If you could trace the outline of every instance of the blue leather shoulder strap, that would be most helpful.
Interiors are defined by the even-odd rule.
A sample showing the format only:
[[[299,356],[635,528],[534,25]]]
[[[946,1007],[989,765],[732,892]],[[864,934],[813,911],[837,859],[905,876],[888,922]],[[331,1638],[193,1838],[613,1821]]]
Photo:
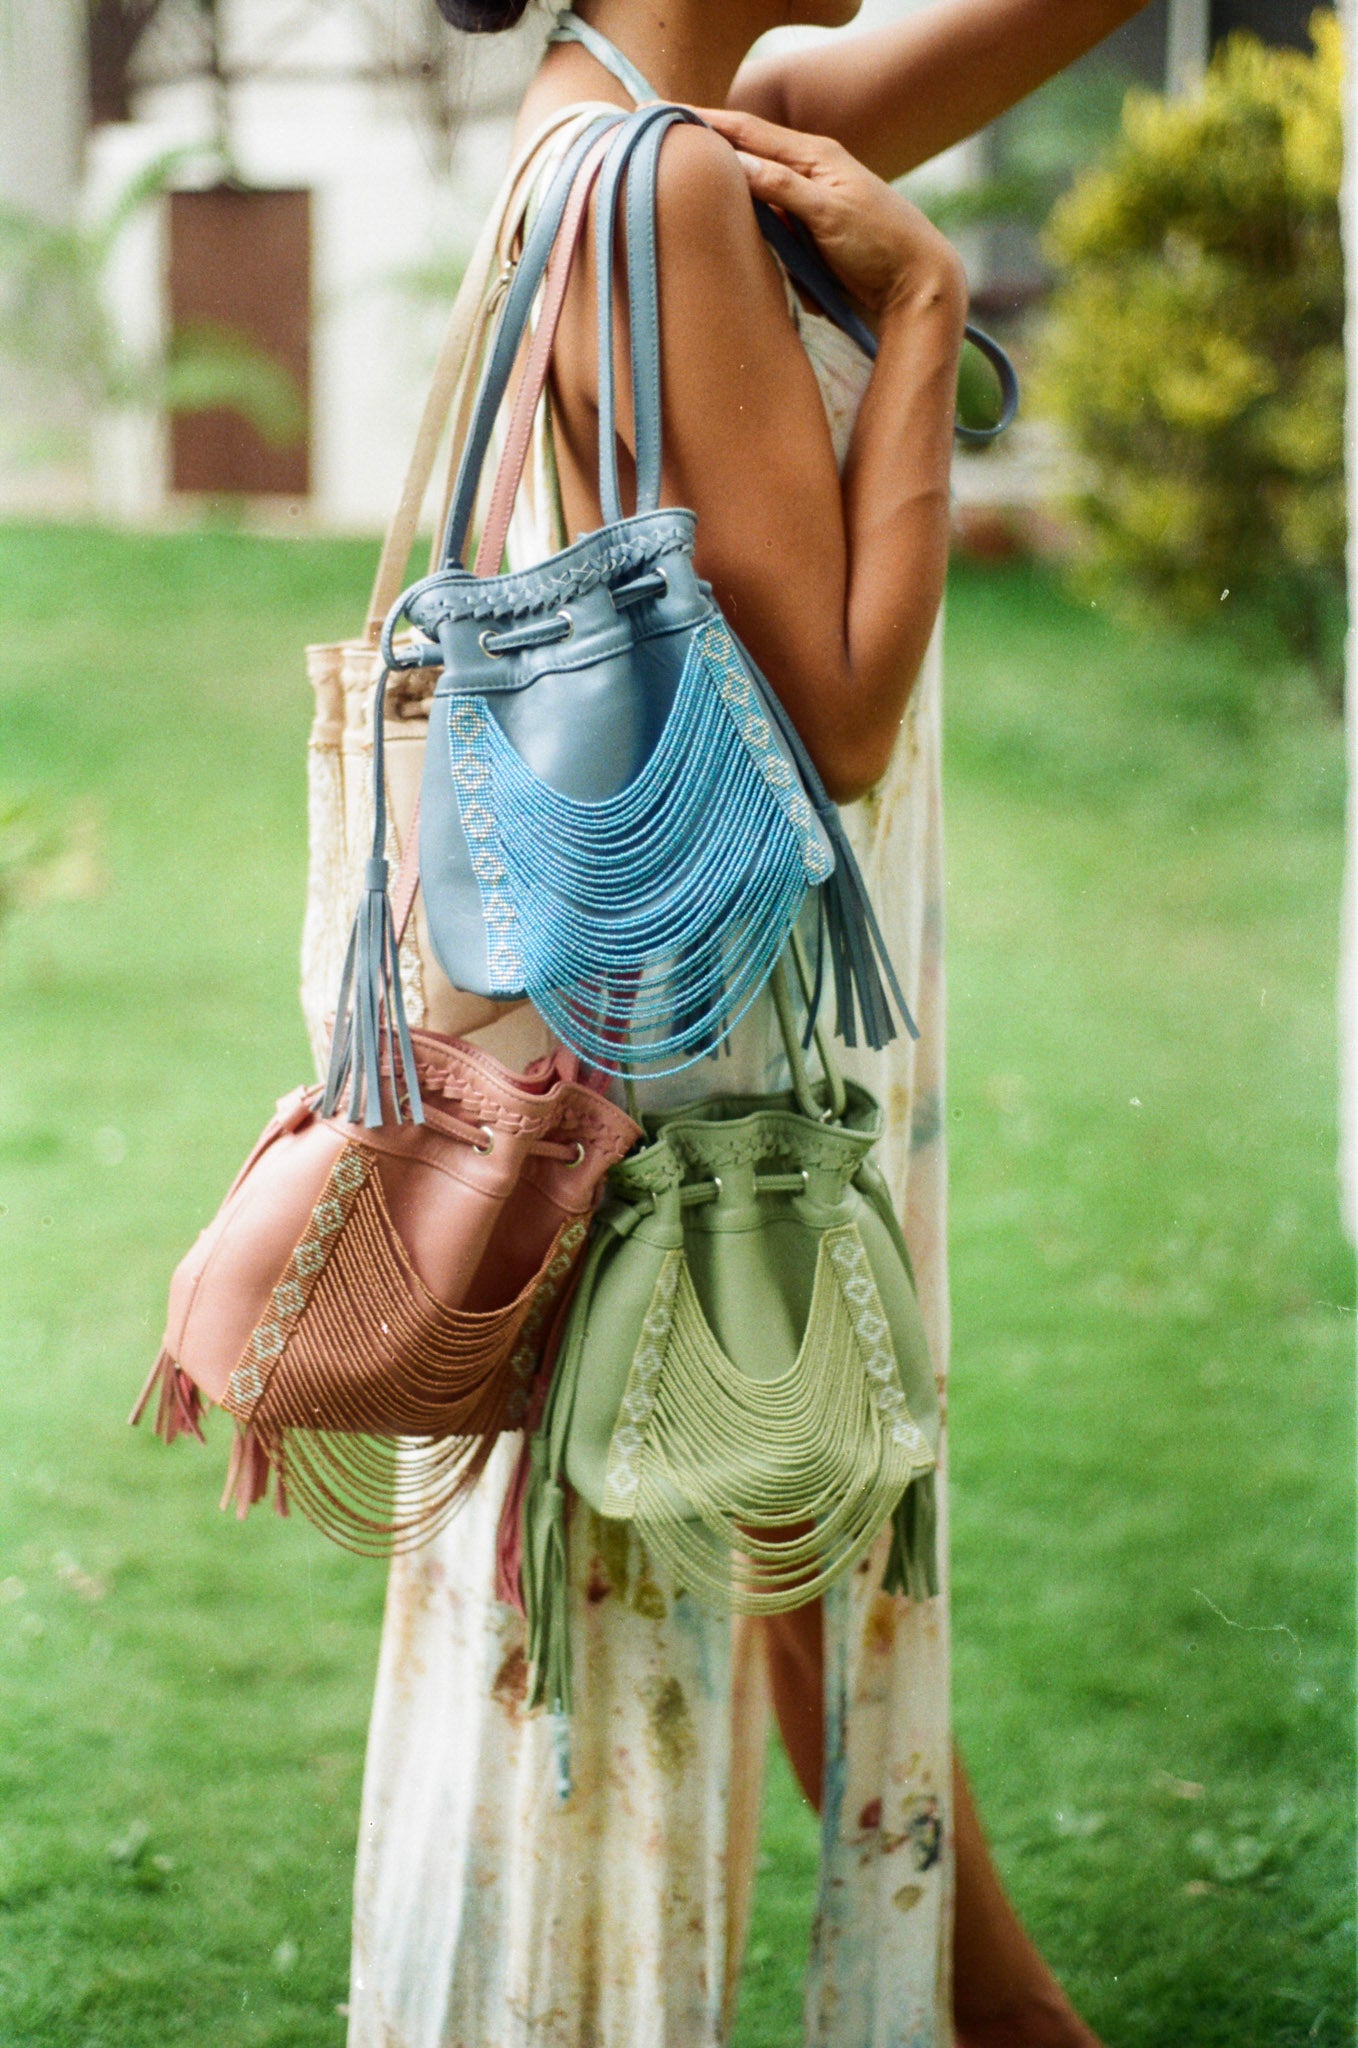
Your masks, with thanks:
[[[479,385],[448,514],[442,550],[443,567],[454,567],[462,558],[482,470],[498,410],[502,403],[539,285],[545,273],[579,167],[598,137],[632,119],[620,112],[615,116],[603,115],[589,124],[566,154],[550,182],[528,234],[497,324]]]
[[[872,359],[877,355],[876,336],[857,313],[801,222],[778,213],[764,202],[755,201],[755,210],[762,233],[798,286]],[[549,42],[578,41],[641,105],[658,102],[660,97],[634,64],[606,37],[568,7],[559,12]],[[979,445],[993,440],[1011,424],[1018,407],[1019,387],[1013,364],[1004,349],[980,328],[968,323],[965,338],[990,361],[999,382],[1001,403],[998,419],[990,427],[978,428],[956,423],[955,436],[965,444]]]
[[[495,330],[475,403],[450,508],[442,555],[445,569],[461,562],[483,467],[495,421],[581,164],[596,140],[612,134],[600,174],[596,206],[596,245],[601,252],[613,247],[620,198],[625,180],[625,241],[638,512],[654,511],[659,505],[662,468],[662,398],[656,234],[659,150],[673,125],[701,122],[688,108],[657,101],[629,114],[603,115],[588,124],[554,174],[530,230]],[[760,226],[793,279],[872,358],[877,352],[876,338],[849,301],[804,228],[759,204]],[[599,487],[604,524],[623,519],[617,461],[614,331],[615,264],[602,260],[596,264],[599,367]],[[1009,423],[1017,406],[1018,382],[1006,353],[986,335],[968,325],[967,336],[993,363],[1001,383],[1001,419],[992,428],[955,427],[960,439],[988,442]]]
[[[633,63],[606,37],[568,7],[559,11],[548,42],[576,41],[628,91],[640,107],[661,98]]]
[[[659,150],[669,128],[682,123],[702,124],[688,109],[661,103],[639,109],[613,144],[601,177],[596,216],[596,246],[600,251],[612,248],[621,180],[626,175],[625,233],[638,512],[657,509],[660,497],[662,404],[656,235],[656,202]],[[623,517],[617,471],[614,348],[614,265],[603,261],[597,264],[600,423],[599,446],[601,506],[606,524]]]
[[[762,233],[796,284],[873,360],[878,349],[877,337],[854,308],[802,223],[777,212],[763,201],[754,202]],[[1019,387],[1014,365],[1001,345],[970,321],[965,328],[965,338],[990,361],[999,382],[1001,401],[998,419],[984,429],[955,422],[955,437],[966,444],[979,445],[993,440],[1013,422],[1019,402]]]

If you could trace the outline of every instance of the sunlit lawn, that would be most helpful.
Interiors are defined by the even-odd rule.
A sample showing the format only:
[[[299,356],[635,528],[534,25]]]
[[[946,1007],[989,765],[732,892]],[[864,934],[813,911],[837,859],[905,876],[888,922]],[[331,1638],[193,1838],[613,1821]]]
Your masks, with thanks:
[[[951,595],[949,790],[954,1303],[954,1568],[958,1729],[1007,1878],[1049,1951],[1112,2048],[1329,2048],[1352,2039],[1349,1809],[1352,1283],[1333,1198],[1333,981],[1341,827],[1339,740],[1280,679],[1220,650],[1130,636],[1027,572],[961,573]],[[294,991],[304,832],[302,643],[355,625],[372,554],[362,545],[0,531],[0,783],[95,805],[107,885],[99,896],[20,913],[0,942],[0,2044],[50,2048],[303,2048],[343,2042],[349,1873],[382,1579],[295,1523],[217,1517],[220,1457],[131,1437],[122,1415],[156,1345],[168,1271],[217,1200],[269,1104],[307,1071]],[[815,1852],[813,1823],[776,1772],[738,2048],[793,2048]]]

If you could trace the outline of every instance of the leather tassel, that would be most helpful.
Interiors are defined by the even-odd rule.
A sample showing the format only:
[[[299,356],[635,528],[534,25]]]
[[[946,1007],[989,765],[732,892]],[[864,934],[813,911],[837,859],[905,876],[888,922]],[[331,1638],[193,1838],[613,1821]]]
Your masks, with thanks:
[[[523,1587],[527,1622],[527,1654],[530,1667],[529,1708],[547,1705],[555,1712],[569,1713],[571,1687],[564,1489],[555,1480],[535,1471],[530,1482],[524,1517]]]
[[[391,1096],[396,1122],[403,1121],[401,1098],[403,1085],[412,1121],[424,1123],[423,1107],[404,1005],[395,930],[388,892],[388,862],[379,855],[366,861],[365,890],[354,920],[344,965],[322,1115],[334,1115],[348,1085],[348,1119],[376,1129],[384,1123],[383,1068],[392,1081]]]
[[[524,1513],[531,1466],[532,1436],[526,1436],[521,1446],[503,1503],[497,1530],[495,1595],[497,1599],[521,1615],[526,1615],[524,1587]]]
[[[384,703],[389,671],[384,670],[374,695],[374,838],[365,869],[365,885],[351,930],[342,973],[322,1114],[334,1115],[347,1082],[349,1089],[348,1119],[376,1129],[384,1123],[383,1070],[389,1075],[395,1120],[403,1122],[401,1098],[403,1083],[412,1121],[423,1124],[424,1112],[401,986],[398,945],[388,891],[389,866],[385,857],[386,813],[384,750]]]
[[[857,1046],[857,1016],[861,1012],[864,1038],[871,1049],[880,1050],[897,1035],[888,997],[888,988],[910,1037],[920,1036],[901,990],[860,869],[836,805],[832,803],[795,726],[747,650],[738,642],[758,687],[762,702],[793,754],[809,799],[831,844],[835,865],[829,880],[822,885],[821,898],[836,998],[836,1032],[847,1046]]]
[[[535,1686],[556,1717],[569,1717],[572,1707],[569,1599],[567,1576],[566,1502],[563,1490],[553,1482],[549,1492],[544,1554],[540,1574],[541,1621],[537,1654],[534,1664]]]
[[[543,1350],[543,1357],[522,1419],[523,1441],[503,1504],[497,1531],[496,1558],[496,1597],[521,1615],[527,1615],[525,1592],[525,1536],[528,1493],[533,1479],[535,1444],[551,1393],[561,1343],[582,1270],[577,1265],[558,1300]]]
[[[271,1463],[253,1427],[249,1427],[238,1431],[234,1437],[225,1487],[220,1505],[224,1511],[234,1499],[238,1520],[244,1520],[252,1506],[266,1496]]]
[[[191,1435],[201,1442],[205,1441],[202,1425],[203,1403],[198,1387],[181,1369],[167,1350],[161,1350],[128,1420],[134,1427],[142,1418],[153,1393],[159,1392],[154,1433],[170,1445],[181,1435]]]
[[[916,1600],[930,1599],[939,1592],[935,1476],[932,1470],[913,1479],[892,1514],[892,1539],[882,1590]]]
[[[205,1441],[202,1425],[202,1400],[198,1387],[183,1372],[172,1359],[163,1373],[155,1433],[170,1445],[182,1434],[192,1436],[200,1442]]]
[[[848,1047],[858,1044],[854,1001],[861,1012],[864,1038],[869,1046],[878,1051],[896,1036],[887,990],[888,983],[909,1036],[917,1039],[919,1034],[898,983],[859,868],[834,806],[831,815],[821,817],[835,849],[836,869],[822,890],[836,985],[837,1033]]]

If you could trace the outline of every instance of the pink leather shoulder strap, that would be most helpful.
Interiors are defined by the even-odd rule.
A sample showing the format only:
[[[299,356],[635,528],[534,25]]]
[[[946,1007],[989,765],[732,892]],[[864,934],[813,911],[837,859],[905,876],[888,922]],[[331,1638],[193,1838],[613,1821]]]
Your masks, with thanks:
[[[548,266],[541,309],[521,377],[474,566],[476,576],[492,575],[499,572],[513,507],[528,454],[534,417],[546,382],[554,340],[573,263],[587,216],[589,198],[613,137],[606,133],[586,156],[576,176]]]
[[[413,907],[419,880],[419,836],[420,798],[417,792],[392,900],[392,912],[396,947],[399,951]]]

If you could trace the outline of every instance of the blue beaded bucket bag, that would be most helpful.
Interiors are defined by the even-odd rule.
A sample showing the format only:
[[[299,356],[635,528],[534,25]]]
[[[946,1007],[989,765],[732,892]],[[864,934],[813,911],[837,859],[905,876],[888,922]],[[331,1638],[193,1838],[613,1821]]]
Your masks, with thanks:
[[[661,103],[590,122],[552,177],[527,237],[486,358],[451,500],[440,568],[401,595],[382,633],[385,670],[438,667],[419,805],[418,874],[432,946],[453,985],[504,1001],[529,997],[560,1039],[596,1069],[640,1077],[676,1072],[711,1053],[763,989],[813,889],[842,1039],[880,1047],[911,1022],[843,825],[780,702],[693,569],[695,514],[660,505],[662,416],[655,217],[660,145],[689,110]],[[479,549],[476,573],[463,564],[491,436],[544,279],[563,272],[595,176],[597,246],[608,248],[623,208],[637,489],[635,512],[622,511],[615,436],[613,265],[598,265],[599,489],[605,524],[537,566],[506,574]],[[420,1114],[413,1066],[402,1057],[405,1035],[383,846],[376,838],[340,996],[327,1103],[349,1085],[352,1115],[382,1120],[382,1055],[402,1066],[411,1113]],[[811,244],[773,215],[760,221],[800,285],[867,348],[874,346]],[[376,694],[375,819],[385,821],[380,737],[385,674]],[[540,313],[536,345],[550,347],[550,323]],[[414,628],[413,647],[395,645],[400,628]]]

